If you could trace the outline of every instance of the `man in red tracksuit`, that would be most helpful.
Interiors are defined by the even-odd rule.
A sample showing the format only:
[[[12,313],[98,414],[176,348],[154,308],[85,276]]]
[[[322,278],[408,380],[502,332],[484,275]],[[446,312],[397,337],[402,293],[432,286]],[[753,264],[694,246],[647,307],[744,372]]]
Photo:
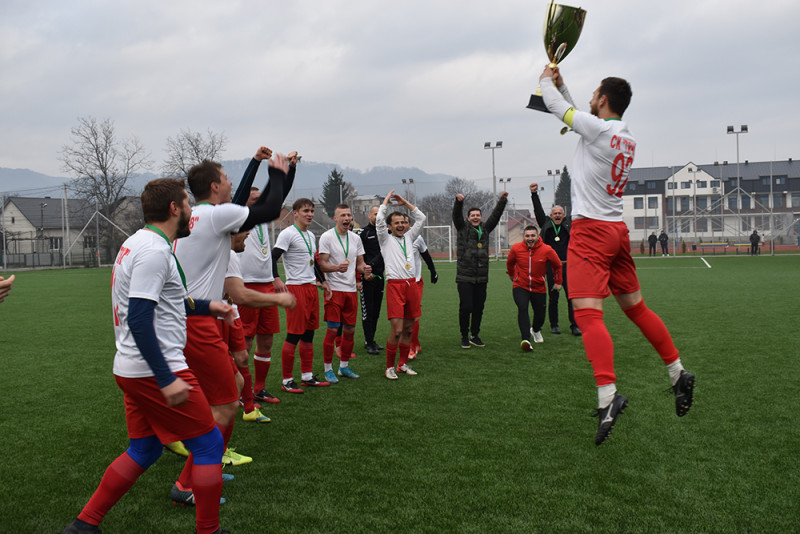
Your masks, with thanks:
[[[524,229],[523,241],[515,244],[511,247],[507,260],[507,272],[513,283],[513,297],[518,309],[518,324],[522,338],[521,347],[526,353],[532,350],[530,339],[531,335],[535,343],[543,343],[541,331],[545,319],[546,297],[546,274],[548,262],[554,274],[553,290],[558,291],[562,286],[561,262],[555,250],[541,241],[537,227],[530,225]],[[529,305],[533,307],[534,315],[532,327],[528,310]]]

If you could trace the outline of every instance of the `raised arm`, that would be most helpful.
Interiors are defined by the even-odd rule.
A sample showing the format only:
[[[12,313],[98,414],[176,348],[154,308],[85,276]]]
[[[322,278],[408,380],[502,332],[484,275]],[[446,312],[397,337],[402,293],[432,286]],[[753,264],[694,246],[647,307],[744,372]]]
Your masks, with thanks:
[[[461,194],[457,194],[453,207],[452,217],[454,226],[458,230],[462,229],[465,225],[465,221],[463,217],[463,206],[464,196]]]
[[[533,182],[530,186],[531,195],[535,218],[540,228],[543,229],[546,222],[547,217],[543,209],[538,193],[538,184]]]
[[[488,218],[484,226],[485,230],[488,232],[492,232],[499,222],[503,212],[507,203],[508,191],[503,191],[501,196],[492,212]]]
[[[255,155],[248,165],[233,197],[231,202],[244,206],[249,196],[251,188],[260,165],[260,162],[264,159],[269,159],[273,153],[269,148],[262,146],[257,151]]]

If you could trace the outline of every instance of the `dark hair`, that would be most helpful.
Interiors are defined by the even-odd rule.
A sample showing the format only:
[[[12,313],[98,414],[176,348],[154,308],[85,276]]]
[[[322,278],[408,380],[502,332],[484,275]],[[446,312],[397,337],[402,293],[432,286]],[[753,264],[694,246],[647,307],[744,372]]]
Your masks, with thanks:
[[[159,178],[151,181],[147,183],[141,195],[141,201],[144,219],[146,223],[159,222],[166,222],[170,216],[170,208],[172,201],[181,206],[187,194],[183,179],[171,178]]]
[[[602,80],[598,93],[598,97],[605,95],[607,97],[610,110],[618,115],[622,116],[626,110],[630,102],[632,95],[632,90],[628,82],[622,78],[614,77],[609,77]]]
[[[533,230],[539,233],[539,229],[537,226],[533,225],[528,225],[524,228],[523,233]]]
[[[335,210],[342,209],[350,210],[351,209],[349,205],[345,203],[341,203],[335,206]]]
[[[479,207],[475,206],[472,206],[474,207],[470,207],[467,212],[468,216],[474,211],[477,211],[481,213],[482,215],[482,211]]]
[[[220,171],[222,167],[219,163],[208,160],[205,160],[200,163],[191,167],[187,175],[187,179],[189,188],[196,200],[205,199],[211,194],[211,183],[219,183],[221,179]]]
[[[292,204],[292,211],[298,211],[304,207],[309,206],[314,207],[313,201],[307,198],[299,198]]]
[[[403,213],[399,211],[395,211],[391,213],[386,217],[386,219],[387,225],[391,225],[394,217],[396,216],[403,217],[407,216]]]

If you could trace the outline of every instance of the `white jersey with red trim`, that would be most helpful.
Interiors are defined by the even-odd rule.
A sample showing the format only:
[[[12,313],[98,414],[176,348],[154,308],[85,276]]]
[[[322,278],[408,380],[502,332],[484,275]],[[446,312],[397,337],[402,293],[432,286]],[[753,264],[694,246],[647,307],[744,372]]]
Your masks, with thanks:
[[[238,254],[241,262],[242,277],[245,283],[264,283],[273,282],[274,278],[272,272],[272,248],[269,235],[269,225],[266,223],[262,223],[250,230],[250,233],[245,242],[245,250]]]
[[[301,231],[294,225],[282,230],[276,241],[275,246],[284,251],[282,255],[287,285],[315,284],[314,263],[316,248],[315,235],[310,231]]]
[[[425,214],[416,207],[411,213],[414,223],[412,227],[404,234],[403,238],[398,238],[388,233],[388,227],[386,219],[388,208],[383,203],[379,208],[376,220],[377,234],[385,267],[385,280],[396,279],[405,279],[414,278],[414,258],[413,243],[420,234],[426,219]]]
[[[193,208],[190,225],[191,234],[174,242],[175,253],[185,273],[189,295],[195,299],[210,300],[219,300],[223,293],[224,280],[230,256],[230,234],[237,231],[247,218],[250,210],[246,207],[230,203],[215,205],[201,203]]]
[[[123,243],[114,263],[112,274],[112,301],[116,347],[113,369],[115,375],[128,378],[138,378],[154,376],[150,367],[139,351],[128,325],[129,298],[140,298],[156,302],[154,313],[154,324],[155,334],[167,365],[173,373],[188,368],[182,351],[186,341],[186,319],[184,303],[186,292],[168,242],[162,236],[145,229],[140,229]]]
[[[348,230],[344,236],[338,235],[335,227],[323,233],[320,238],[318,251],[329,255],[329,264],[338,265],[347,259],[349,263],[347,271],[343,273],[339,272],[326,272],[325,276],[330,290],[344,292],[357,292],[356,275],[357,258],[364,255],[363,243],[358,235]]]
[[[421,253],[426,252],[428,249],[426,243],[421,235],[416,238],[413,244],[414,254],[414,274],[416,281],[420,281],[422,276],[422,261]]]

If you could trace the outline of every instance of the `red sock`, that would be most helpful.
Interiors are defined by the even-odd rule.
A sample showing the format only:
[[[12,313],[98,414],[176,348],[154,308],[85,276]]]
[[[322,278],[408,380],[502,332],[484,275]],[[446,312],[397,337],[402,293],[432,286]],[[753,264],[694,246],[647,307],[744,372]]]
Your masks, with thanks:
[[[349,361],[354,345],[354,331],[343,331],[343,338],[341,348],[341,360],[346,362]]]
[[[138,464],[125,452],[114,460],[107,469],[97,489],[87,504],[78,516],[80,520],[93,525],[99,525],[105,515],[132,486],[145,470]]]
[[[639,303],[632,307],[623,310],[630,320],[636,324],[661,357],[665,364],[670,364],[678,359],[678,351],[675,346],[668,330],[659,316],[645,305],[644,301],[640,301]]]
[[[233,430],[235,419],[235,417],[232,422],[228,425],[224,425],[220,423],[216,424],[222,435],[225,449],[227,447]]]
[[[192,490],[194,495],[196,507],[196,526],[198,534],[209,534],[215,532],[219,527],[219,513],[220,499],[222,492],[222,472],[221,463],[210,465],[194,465],[192,475],[193,485]]]
[[[394,367],[396,358],[397,348],[397,344],[390,344],[387,340],[386,349],[386,368]]]
[[[419,338],[419,330],[420,326],[419,319],[415,320],[412,332],[411,346],[416,348],[420,347]]]
[[[265,381],[269,371],[271,360],[271,353],[268,353],[263,354],[255,352],[254,355],[254,361],[255,381],[253,387],[254,392],[258,392],[265,388]]]
[[[342,343],[342,336],[337,334],[334,340],[334,345],[337,347],[341,347]]]
[[[398,345],[399,353],[399,360],[398,367],[401,367],[407,363],[410,349],[410,345],[400,344]]]
[[[587,358],[593,367],[596,384],[600,386],[614,383],[616,379],[614,371],[613,348],[613,341],[603,321],[603,311],[590,308],[574,309],[575,321],[583,333],[583,342]]]
[[[299,341],[299,351],[301,362],[301,373],[309,373],[313,372],[313,362],[314,356],[313,347],[313,343],[303,341]]]
[[[241,399],[243,404],[244,412],[249,413],[255,409],[254,402],[252,382],[252,378],[250,374],[249,367],[237,367],[244,379],[244,383],[241,395]]]
[[[288,342],[284,342],[281,353],[281,359],[283,379],[286,380],[291,379],[294,366],[296,345]]]
[[[181,491],[186,491],[191,490],[192,486],[193,455],[191,452],[186,461],[183,469],[176,483]]]
[[[328,328],[326,332],[323,342],[323,356],[324,362],[329,364],[333,362],[335,339],[337,339],[337,330]]]

